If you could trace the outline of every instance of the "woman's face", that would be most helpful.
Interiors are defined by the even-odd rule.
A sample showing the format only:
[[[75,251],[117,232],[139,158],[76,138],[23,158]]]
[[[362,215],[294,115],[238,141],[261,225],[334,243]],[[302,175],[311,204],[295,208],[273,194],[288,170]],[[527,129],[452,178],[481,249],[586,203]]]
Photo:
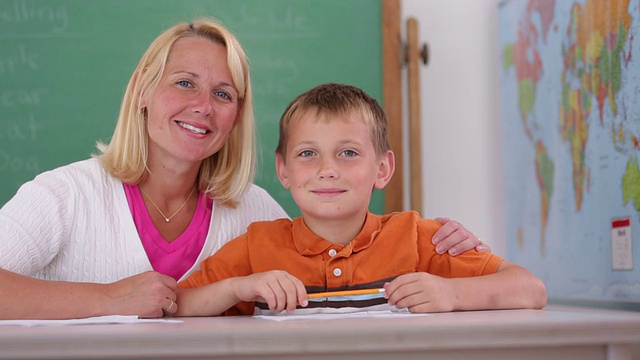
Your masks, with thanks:
[[[238,92],[234,85],[226,59],[227,53],[223,45],[201,37],[179,39],[174,44],[171,50],[162,76],[157,86],[140,106],[147,109],[149,138],[149,158],[151,163],[160,163],[168,167],[184,165],[199,166],[200,162],[221,149],[235,125],[238,117]]]

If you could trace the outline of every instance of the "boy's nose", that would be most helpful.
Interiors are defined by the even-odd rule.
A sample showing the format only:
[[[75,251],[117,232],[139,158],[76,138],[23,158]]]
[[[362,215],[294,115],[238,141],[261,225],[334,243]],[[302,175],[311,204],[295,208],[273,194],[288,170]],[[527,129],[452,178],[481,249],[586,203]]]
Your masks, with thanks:
[[[324,179],[328,178],[330,179],[337,178],[338,176],[338,172],[335,166],[334,162],[329,159],[323,159],[321,162],[318,174],[319,179]]]
[[[319,174],[319,178],[324,179],[329,178],[329,179],[337,177],[335,173],[331,172],[322,172]]]

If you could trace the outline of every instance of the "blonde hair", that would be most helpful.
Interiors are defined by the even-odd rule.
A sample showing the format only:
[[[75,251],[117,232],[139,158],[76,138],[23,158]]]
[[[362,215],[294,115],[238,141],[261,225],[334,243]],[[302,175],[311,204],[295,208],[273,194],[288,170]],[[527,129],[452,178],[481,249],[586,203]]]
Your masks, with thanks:
[[[275,152],[286,159],[286,147],[288,139],[288,132],[290,124],[305,114],[311,113],[319,120],[323,118],[328,121],[337,116],[346,119],[352,118],[354,114],[360,117],[369,127],[371,139],[377,155],[381,156],[390,150],[387,133],[388,129],[387,121],[384,111],[376,100],[372,98],[361,89],[354,86],[335,83],[325,83],[317,86],[301,94],[290,103],[281,117],[279,127],[279,141]]]
[[[96,146],[100,153],[97,157],[108,172],[125,183],[138,184],[147,176],[148,142],[149,138],[145,111],[139,108],[138,104],[153,92],[163,74],[168,57],[174,43],[179,39],[187,37],[202,37],[225,46],[227,50],[227,60],[234,84],[239,94],[238,104],[241,115],[237,124],[231,132],[224,146],[217,152],[202,162],[198,177],[198,188],[212,198],[228,206],[236,206],[239,199],[248,189],[253,181],[255,173],[256,153],[255,125],[248,60],[242,47],[236,37],[220,23],[214,19],[202,18],[189,23],[180,23],[166,30],[151,43],[138,64],[127,86],[112,139],[108,145],[98,141]]]

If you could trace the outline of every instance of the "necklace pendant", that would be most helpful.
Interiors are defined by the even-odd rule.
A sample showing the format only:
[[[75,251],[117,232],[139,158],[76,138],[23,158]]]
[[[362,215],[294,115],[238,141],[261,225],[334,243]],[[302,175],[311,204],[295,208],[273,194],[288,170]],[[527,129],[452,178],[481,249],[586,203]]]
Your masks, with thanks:
[[[158,212],[164,219],[166,223],[169,223],[171,219],[183,209],[195,191],[196,187],[194,187],[191,191],[191,192],[187,198],[181,206],[170,217],[166,217],[165,214],[164,214],[153,200],[144,190],[139,184],[138,186],[141,192],[142,193],[146,196],[156,209]]]

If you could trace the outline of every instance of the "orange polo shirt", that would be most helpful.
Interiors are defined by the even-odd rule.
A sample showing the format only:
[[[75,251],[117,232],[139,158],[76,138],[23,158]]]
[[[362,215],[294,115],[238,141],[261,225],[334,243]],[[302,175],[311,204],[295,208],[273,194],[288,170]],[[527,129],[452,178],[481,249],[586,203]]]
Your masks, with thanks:
[[[503,259],[491,253],[480,253],[474,250],[453,257],[446,254],[438,255],[431,241],[433,235],[442,225],[435,220],[423,219],[414,211],[382,215],[368,214],[361,232],[347,245],[334,244],[314,234],[305,224],[302,218],[278,220],[252,223],[244,234],[229,242],[213,255],[202,262],[200,270],[178,285],[184,288],[202,286],[231,277],[244,276],[271,270],[284,270],[297,277],[304,283],[308,293],[365,288],[379,288],[399,275],[415,272],[425,272],[447,278],[469,277],[495,273]],[[239,303],[224,315],[250,315],[254,313],[254,303]]]

